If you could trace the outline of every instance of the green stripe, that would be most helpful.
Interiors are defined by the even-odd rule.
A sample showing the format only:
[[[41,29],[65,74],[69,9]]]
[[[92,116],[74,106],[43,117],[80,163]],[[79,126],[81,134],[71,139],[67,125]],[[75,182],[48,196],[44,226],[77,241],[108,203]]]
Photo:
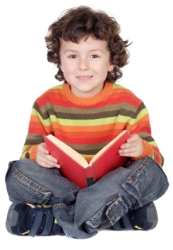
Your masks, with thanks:
[[[126,89],[128,89],[119,84],[115,83],[113,85],[113,89],[119,88],[124,90]]]
[[[55,89],[62,89],[63,88],[63,84],[59,84],[61,85],[57,85],[51,88],[50,90]]]
[[[146,115],[148,115],[148,112],[146,108],[145,108],[141,110],[137,116],[136,121],[137,122],[143,117]]]
[[[55,121],[59,123],[60,125],[71,126],[100,126],[110,124],[115,124],[115,122],[124,122],[130,119],[128,118],[130,117],[118,116],[118,120],[117,117],[111,117],[98,119],[90,120],[78,120],[62,119],[57,119],[57,117],[53,116],[51,116],[51,121],[55,122]],[[49,123],[44,120],[43,121],[44,124],[48,124]]]
[[[73,119],[73,117],[69,117],[69,119],[64,119],[58,118],[54,115],[50,115],[50,119],[43,119],[41,115],[34,109],[32,111],[32,115],[38,116],[39,118],[39,119],[44,126],[50,126],[52,122],[57,122],[61,125],[72,126],[94,126],[101,125],[112,124],[116,122],[128,122],[132,125],[135,124],[136,120],[131,118],[132,117],[120,115],[111,117],[96,119],[85,119],[80,120],[76,119]],[[139,116],[137,120],[141,120]]]
[[[41,115],[37,112],[38,111],[33,108],[32,111],[32,115],[38,117],[41,122],[44,126],[50,126],[51,124],[51,120],[49,119],[44,120]]]
[[[33,108],[32,111],[32,115],[38,116],[40,121],[46,126],[50,126],[51,125],[51,121],[56,122],[57,122],[61,125],[76,126],[91,126],[111,124],[117,122],[129,122],[129,124],[133,125],[138,121],[145,115],[148,114],[146,108],[141,111],[138,115],[137,119],[133,119],[132,117],[128,116],[121,115],[109,117],[97,119],[93,119],[93,117],[89,117],[92,119],[86,119],[86,116],[85,119],[73,119],[76,117],[69,116],[68,119],[64,119],[58,118],[54,115],[50,115],[50,119],[43,119],[41,115]],[[110,114],[108,115],[110,116]]]
[[[156,146],[157,148],[157,145],[155,141],[154,140],[151,142],[152,141],[148,142],[148,143],[153,146]]]

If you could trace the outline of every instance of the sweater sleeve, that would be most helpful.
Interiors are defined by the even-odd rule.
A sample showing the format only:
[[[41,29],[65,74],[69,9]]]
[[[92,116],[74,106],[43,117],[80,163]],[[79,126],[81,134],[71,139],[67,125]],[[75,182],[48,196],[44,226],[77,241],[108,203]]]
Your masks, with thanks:
[[[150,120],[148,111],[143,102],[141,104],[137,110],[135,118],[131,121],[130,121],[127,130],[128,128],[131,132],[131,134],[139,134],[140,138],[141,136],[143,147],[143,151],[142,155],[136,158],[132,158],[132,160],[136,160],[149,156],[153,158],[160,166],[163,166],[164,160],[164,159],[162,155],[156,142],[152,136],[151,131]]]
[[[44,135],[47,135],[48,133],[46,126],[47,123],[49,123],[49,119],[44,117],[45,116],[44,114],[39,107],[37,103],[38,102],[35,102],[32,108],[32,111],[29,124],[28,131],[24,145],[22,151],[21,159],[26,158],[33,160],[37,160],[36,159],[37,148],[39,144],[44,142]]]

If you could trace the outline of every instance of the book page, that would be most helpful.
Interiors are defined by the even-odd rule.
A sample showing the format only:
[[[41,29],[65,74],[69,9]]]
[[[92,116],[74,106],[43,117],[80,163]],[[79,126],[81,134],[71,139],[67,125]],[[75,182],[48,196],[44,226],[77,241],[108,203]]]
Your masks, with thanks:
[[[123,131],[116,137],[104,147],[91,159],[90,163],[92,163],[97,159],[101,156],[99,155],[101,155],[112,145],[125,133],[128,131],[125,130]]]
[[[56,145],[61,149],[68,155],[73,159],[79,163],[85,168],[88,167],[88,163],[85,158],[72,148],[54,136],[50,134],[51,135],[45,136],[49,139]]]

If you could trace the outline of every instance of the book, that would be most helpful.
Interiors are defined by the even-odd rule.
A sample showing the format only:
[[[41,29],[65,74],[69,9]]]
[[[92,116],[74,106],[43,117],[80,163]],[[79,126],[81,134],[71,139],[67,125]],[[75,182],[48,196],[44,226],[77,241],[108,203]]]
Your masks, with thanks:
[[[51,135],[44,136],[46,147],[50,154],[58,160],[58,164],[61,166],[60,170],[64,176],[81,188],[85,188],[91,185],[101,178],[102,176],[118,167],[125,165],[129,161],[129,157],[120,156],[118,152],[119,148],[120,148],[121,144],[125,143],[130,136],[130,132],[128,130],[124,130],[115,138],[104,147],[93,157],[89,163],[86,160],[83,156],[66,144],[54,136],[50,134]]]

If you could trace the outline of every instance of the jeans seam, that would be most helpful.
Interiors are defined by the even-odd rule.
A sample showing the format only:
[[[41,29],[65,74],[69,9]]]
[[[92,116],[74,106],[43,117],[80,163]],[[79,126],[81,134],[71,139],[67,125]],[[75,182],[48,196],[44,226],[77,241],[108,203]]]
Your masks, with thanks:
[[[142,171],[141,170],[145,167],[148,162],[150,158],[148,157],[146,157],[142,162],[137,169],[133,171],[133,172],[122,184],[123,189],[125,186],[125,184],[126,182],[134,180],[138,173]]]
[[[166,180],[164,183],[164,177],[160,171],[165,175],[165,174],[160,166],[150,157],[146,157],[145,156],[138,166],[125,181],[121,184],[123,189],[128,193],[130,198],[135,199],[135,202],[133,207],[137,208],[142,205],[154,199],[158,199],[158,198],[162,195],[160,194],[165,192],[165,187],[167,183]],[[149,177],[150,182],[145,184],[145,180],[141,181],[144,175],[147,179],[147,171],[151,171],[151,175]],[[156,170],[156,175],[158,172],[158,177],[153,175],[153,172],[154,174]],[[152,180],[153,181],[154,180],[153,177],[156,181],[153,186]],[[151,189],[147,188],[148,186],[149,184],[152,188]],[[145,186],[146,185],[146,188],[144,188]]]
[[[105,208],[106,207],[110,206],[108,205],[115,202],[119,197],[117,199],[117,197],[113,199],[107,203],[100,209],[98,210],[100,211],[98,211],[91,217],[87,220],[84,222],[88,224],[90,222],[91,222],[90,225],[92,223],[93,219],[94,219],[98,216],[99,212],[100,214],[102,210],[103,211]]]
[[[153,158],[150,157],[145,157],[144,159],[138,167],[138,168],[134,170],[132,174],[121,184],[122,188],[127,191],[125,187],[126,183],[129,181],[133,181],[139,172],[141,172],[141,171],[147,164],[150,160],[151,159]],[[127,208],[130,210],[133,206],[134,207],[136,201],[135,200],[131,194],[129,193],[128,193],[130,198],[132,202],[131,206]]]
[[[28,178],[18,171],[14,165],[13,163],[12,168],[13,173],[14,171],[14,175],[15,175],[20,179],[26,182],[38,190],[38,191],[43,192],[48,192],[48,190],[47,190],[43,187],[39,185],[35,182]]]
[[[151,158],[146,157],[148,158],[144,158],[144,160],[138,168],[128,177],[126,181],[130,181],[128,180],[133,181],[131,180],[135,179],[135,177],[136,177],[138,173],[140,173],[142,169],[146,166],[150,159]]]
[[[132,174],[123,182],[121,186],[122,186],[123,189],[127,191],[125,187],[126,183],[129,181],[133,181],[139,172],[142,172],[140,171],[144,168],[151,158],[149,157],[145,157],[144,159],[138,167],[138,168],[134,170]],[[133,206],[134,208],[135,203],[135,199],[133,197],[130,193],[128,193],[130,198],[132,202],[131,206],[127,208],[130,210]]]
[[[118,218],[115,216],[111,217],[107,214],[109,213],[106,213],[107,218],[108,218],[111,225],[113,226],[115,222],[114,223],[112,219]],[[111,209],[111,206],[115,204],[113,203],[121,197],[118,196],[117,198],[113,200],[112,204],[110,205],[109,209]]]

